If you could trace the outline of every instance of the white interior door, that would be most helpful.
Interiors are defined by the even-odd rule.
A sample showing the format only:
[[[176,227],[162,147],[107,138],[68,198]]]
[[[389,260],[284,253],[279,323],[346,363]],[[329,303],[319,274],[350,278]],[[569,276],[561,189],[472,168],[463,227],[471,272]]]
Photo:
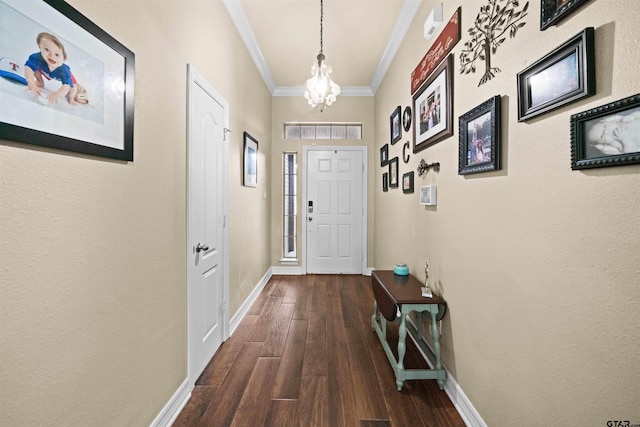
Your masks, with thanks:
[[[364,270],[366,243],[365,199],[366,191],[364,187],[366,174],[365,159],[366,148],[362,147],[345,148],[341,147],[320,147],[316,149],[307,149],[305,167],[306,182],[304,199],[306,248],[305,252],[306,262],[306,272],[311,273],[329,273],[362,274]]]
[[[226,206],[226,155],[225,130],[228,120],[228,104],[193,68],[189,67],[188,153],[189,161],[188,204],[189,208],[188,227],[188,316],[189,342],[189,381],[193,385],[227,335],[227,289],[228,283],[225,224]]]

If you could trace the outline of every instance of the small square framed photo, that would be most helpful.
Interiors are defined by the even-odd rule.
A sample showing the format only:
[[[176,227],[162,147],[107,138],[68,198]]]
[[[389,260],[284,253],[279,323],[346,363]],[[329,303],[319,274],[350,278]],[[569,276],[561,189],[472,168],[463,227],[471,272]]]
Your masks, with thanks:
[[[594,43],[594,27],[588,27],[517,75],[518,109],[518,121],[525,121],[579,100],[594,95],[596,91]]]
[[[380,166],[382,167],[387,165],[389,160],[389,155],[388,153],[389,149],[389,145],[388,144],[384,144],[380,149]]]
[[[403,193],[413,193],[414,191],[414,173],[415,172],[411,171],[404,174],[403,173],[402,184],[402,189]]]
[[[632,96],[579,113],[572,115],[570,119],[571,131],[571,146],[572,162],[571,166],[573,170],[635,164],[640,163],[640,93]]]
[[[459,175],[463,175],[497,170],[501,169],[501,96],[495,96],[459,117]]]
[[[388,172],[384,172],[382,176],[383,192],[387,192],[389,188],[388,185]]]
[[[247,187],[257,187],[257,171],[258,149],[258,141],[254,139],[251,135],[244,131],[244,163],[243,167],[244,171],[243,178],[243,185]]]
[[[399,105],[390,116],[390,141],[392,145],[399,141],[402,136],[401,113],[401,108]]]
[[[398,157],[395,157],[389,161],[388,165],[389,169],[388,174],[389,172],[389,187],[392,188],[396,188],[399,186],[398,179]]]
[[[549,27],[555,25],[572,13],[576,11],[578,8],[589,0],[540,0],[541,6],[540,26],[540,30],[545,30]]]

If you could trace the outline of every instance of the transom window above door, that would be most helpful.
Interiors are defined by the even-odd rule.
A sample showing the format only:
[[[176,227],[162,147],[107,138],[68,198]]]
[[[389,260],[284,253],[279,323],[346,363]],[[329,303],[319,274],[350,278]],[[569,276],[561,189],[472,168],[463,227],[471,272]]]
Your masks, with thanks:
[[[325,139],[362,140],[362,123],[284,123],[284,139]]]

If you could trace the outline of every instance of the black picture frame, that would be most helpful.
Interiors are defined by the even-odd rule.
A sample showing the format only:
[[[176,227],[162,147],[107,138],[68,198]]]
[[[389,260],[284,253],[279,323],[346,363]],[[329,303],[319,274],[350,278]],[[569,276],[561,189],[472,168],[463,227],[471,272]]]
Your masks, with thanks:
[[[594,27],[588,27],[519,73],[517,75],[518,109],[518,121],[525,121],[546,113],[595,94],[596,90],[595,68]]]
[[[417,153],[453,134],[453,54],[450,54],[432,73],[413,96],[413,154]],[[429,113],[432,105],[433,111]],[[432,124],[430,117],[434,119]]]
[[[397,188],[399,185],[399,164],[398,157],[394,157],[393,159],[390,159],[388,165],[389,169],[388,174],[389,172],[389,188]]]
[[[403,193],[407,194],[410,193],[414,193],[414,173],[415,172],[411,171],[410,172],[404,173],[402,179],[402,189]]]
[[[545,30],[551,26],[556,25],[562,20],[575,11],[589,0],[540,0],[541,5],[540,26],[540,30]]]
[[[0,138],[45,147],[133,162],[134,91],[135,54],[63,0],[44,0],[40,2],[21,2],[17,0],[0,0],[0,13],[3,17],[0,31],[13,35],[0,41],[3,59],[12,62],[14,72],[2,72],[0,81]],[[38,55],[41,34],[65,54],[64,65],[59,65],[50,77],[42,73],[39,94],[27,89],[25,63],[31,54]],[[65,83],[86,96],[76,98],[66,95],[56,100],[54,94],[65,85],[54,76],[63,70],[65,82],[69,75],[66,67],[70,68],[75,84]]]
[[[386,172],[382,174],[382,176],[383,192],[387,192],[389,188],[388,183],[388,172]]]
[[[640,164],[640,93],[623,99],[619,100],[572,115],[570,119],[571,137],[571,168],[575,170],[635,164]]]
[[[501,169],[501,97],[496,95],[459,117],[459,160],[458,175],[464,175],[492,171]]]
[[[387,165],[389,160],[389,146],[388,144],[384,144],[380,149],[380,166],[382,167]]]
[[[409,132],[411,127],[412,121],[412,111],[410,106],[406,106],[403,112],[403,128],[405,132]]]
[[[401,108],[399,105],[390,116],[390,141],[391,145],[393,145],[400,140],[402,136],[401,113]]]
[[[258,141],[248,133],[244,131],[243,136],[244,145],[243,143],[243,186],[250,187],[257,187],[258,175]]]

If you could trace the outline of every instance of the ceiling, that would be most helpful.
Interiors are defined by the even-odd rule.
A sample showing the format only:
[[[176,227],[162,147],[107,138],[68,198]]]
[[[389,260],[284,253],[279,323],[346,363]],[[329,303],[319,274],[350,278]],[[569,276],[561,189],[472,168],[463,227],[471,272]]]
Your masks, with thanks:
[[[341,86],[343,95],[372,96],[380,84],[422,1],[418,0],[324,0],[323,37],[323,51],[326,57],[326,63],[333,67],[332,79]],[[310,77],[310,69],[320,50],[320,0],[223,0],[231,17],[268,88],[274,96],[302,96],[306,79]]]

